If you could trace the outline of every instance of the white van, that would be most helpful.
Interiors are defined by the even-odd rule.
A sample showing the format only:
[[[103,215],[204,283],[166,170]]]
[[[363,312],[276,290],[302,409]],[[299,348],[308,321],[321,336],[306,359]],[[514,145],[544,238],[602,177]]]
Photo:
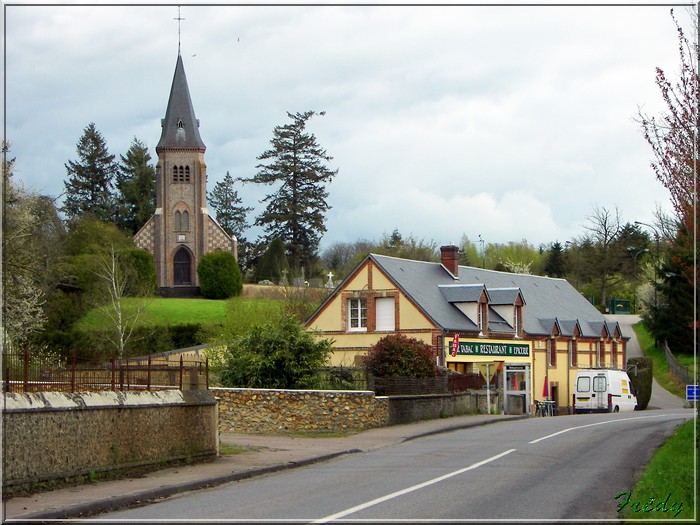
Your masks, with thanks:
[[[637,399],[628,375],[625,371],[609,369],[582,369],[577,372],[574,399],[574,413],[601,412],[629,412],[637,410]]]

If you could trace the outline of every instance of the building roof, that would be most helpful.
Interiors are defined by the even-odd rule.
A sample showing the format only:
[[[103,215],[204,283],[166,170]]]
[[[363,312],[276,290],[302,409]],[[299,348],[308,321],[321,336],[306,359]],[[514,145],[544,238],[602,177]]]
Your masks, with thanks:
[[[523,330],[530,335],[551,335],[555,322],[560,335],[571,336],[577,326],[582,337],[612,337],[616,331],[622,336],[618,323],[609,321],[565,279],[502,272],[459,265],[457,279],[440,263],[410,260],[375,254],[371,254],[367,257],[376,264],[418,308],[438,326],[447,331],[470,331],[476,328],[474,324],[455,304],[459,299],[472,300],[477,292],[485,287],[492,305],[513,304],[519,292],[523,300]],[[509,325],[500,315],[492,318],[493,324],[489,328],[496,332],[504,332]],[[489,317],[494,315],[494,310],[490,308]]]
[[[165,117],[161,122],[162,128],[162,134],[156,147],[157,151],[162,148],[206,149],[199,133],[199,122],[195,115],[190,95],[182,58],[179,53],[177,61]]]

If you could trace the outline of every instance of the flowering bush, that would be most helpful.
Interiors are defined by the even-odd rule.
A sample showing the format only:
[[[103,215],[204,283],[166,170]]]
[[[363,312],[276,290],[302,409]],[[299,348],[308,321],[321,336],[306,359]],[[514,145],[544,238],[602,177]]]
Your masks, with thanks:
[[[396,376],[420,378],[429,377],[436,375],[436,369],[433,350],[427,343],[398,334],[385,336],[370,348],[364,363],[367,371],[377,377],[385,377]]]

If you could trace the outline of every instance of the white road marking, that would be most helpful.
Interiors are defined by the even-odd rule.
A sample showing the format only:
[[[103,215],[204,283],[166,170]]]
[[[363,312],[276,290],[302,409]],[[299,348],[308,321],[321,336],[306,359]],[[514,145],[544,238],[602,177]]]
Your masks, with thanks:
[[[367,502],[326,517],[314,521],[311,523],[323,523],[342,518],[346,516],[403,495],[415,491],[474,469],[501,458],[517,449],[511,449],[497,455],[466,467],[427,481]]]
[[[645,416],[641,416],[629,418],[623,418],[588,424],[574,427],[571,427],[543,437],[534,440],[529,442],[529,444],[533,444],[562,434],[570,431],[594,426],[625,421],[629,421],[641,419],[664,417],[668,417],[670,414],[660,414],[662,415]]]

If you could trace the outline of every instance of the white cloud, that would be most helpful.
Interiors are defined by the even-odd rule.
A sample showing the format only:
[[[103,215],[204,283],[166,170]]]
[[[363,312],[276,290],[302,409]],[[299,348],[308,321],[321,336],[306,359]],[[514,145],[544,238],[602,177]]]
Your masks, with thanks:
[[[398,227],[401,233],[443,242],[480,234],[489,242],[528,241],[536,245],[577,235],[594,204],[620,208],[624,220],[651,222],[654,208],[669,199],[648,165],[652,155],[633,119],[639,104],[650,114],[663,110],[653,76],[656,65],[675,73],[678,61],[676,33],[667,7],[405,6],[187,6],[182,6],[182,54],[202,137],[207,146],[209,189],[229,171],[235,178],[254,175],[257,156],[268,147],[275,126],[287,123],[286,111],[327,111],[308,124],[340,172],[329,188],[331,209],[323,244],[338,240],[374,239]],[[75,145],[88,122],[95,122],[113,154],[125,153],[135,135],[149,145],[154,158],[177,54],[177,9],[173,6],[46,6],[6,6],[6,127],[18,173],[28,186],[57,196],[63,189],[64,163],[75,158]],[[254,207],[269,188],[246,186],[239,193]],[[678,18],[687,23],[688,17],[677,9]]]

